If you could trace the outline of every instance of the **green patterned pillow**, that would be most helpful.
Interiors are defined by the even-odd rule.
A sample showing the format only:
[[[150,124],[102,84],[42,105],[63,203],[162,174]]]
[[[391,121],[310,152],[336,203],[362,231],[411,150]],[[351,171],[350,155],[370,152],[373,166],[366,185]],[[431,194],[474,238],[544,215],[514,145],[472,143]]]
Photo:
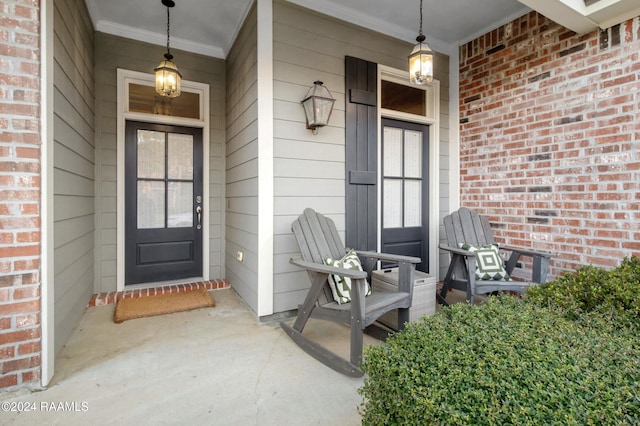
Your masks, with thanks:
[[[477,280],[511,280],[511,279],[504,268],[502,259],[499,254],[498,245],[494,244],[478,247],[472,246],[468,244],[462,244],[460,248],[476,253],[476,269],[475,274]]]
[[[332,292],[335,301],[340,304],[349,303],[351,300],[350,290],[351,291],[351,278],[330,274],[328,279]],[[359,259],[354,249],[352,249],[341,259],[337,260],[330,258],[325,258],[324,261],[325,265],[341,268],[361,271],[363,270]],[[371,289],[368,281],[366,284],[366,295],[371,295]]]

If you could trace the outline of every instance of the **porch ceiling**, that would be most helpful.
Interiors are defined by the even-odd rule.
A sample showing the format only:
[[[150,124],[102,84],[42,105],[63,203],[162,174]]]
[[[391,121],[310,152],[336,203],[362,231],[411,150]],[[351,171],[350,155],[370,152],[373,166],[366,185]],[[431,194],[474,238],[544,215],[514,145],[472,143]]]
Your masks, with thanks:
[[[534,9],[568,28],[580,33],[590,31],[600,26],[604,28],[623,21],[640,13],[637,0],[613,0],[590,2],[588,7],[582,0],[424,0],[424,21],[423,28],[429,44],[436,50],[447,53],[452,52],[458,46]],[[215,57],[225,58],[253,1],[254,0],[176,0],[176,6],[171,12],[171,47]],[[413,43],[419,26],[419,0],[286,0],[292,3]],[[95,27],[99,31],[160,45],[166,45],[166,11],[160,0],[85,0]]]
[[[175,0],[176,5],[171,11],[171,47],[215,57],[225,58],[251,5],[253,0]],[[429,44],[437,50],[447,52],[456,47],[460,41],[467,41],[527,12],[529,8],[516,0],[449,0],[445,2],[437,0],[424,0],[424,21],[423,28]],[[409,42],[414,42],[419,26],[419,0],[286,0],[291,2]],[[99,31],[160,45],[166,45],[166,10],[159,0],[85,0],[95,27]]]

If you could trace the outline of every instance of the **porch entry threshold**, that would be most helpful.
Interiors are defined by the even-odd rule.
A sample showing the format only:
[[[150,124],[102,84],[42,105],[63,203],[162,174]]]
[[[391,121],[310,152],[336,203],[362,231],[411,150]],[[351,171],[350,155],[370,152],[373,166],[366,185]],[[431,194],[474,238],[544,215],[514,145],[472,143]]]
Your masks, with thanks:
[[[189,291],[196,290],[201,287],[207,290],[230,289],[230,283],[225,279],[213,279],[206,281],[196,281],[188,283],[173,284],[155,287],[147,288],[128,289],[123,291],[106,292],[92,295],[87,307],[102,306],[117,303],[120,299],[127,298],[136,298]]]

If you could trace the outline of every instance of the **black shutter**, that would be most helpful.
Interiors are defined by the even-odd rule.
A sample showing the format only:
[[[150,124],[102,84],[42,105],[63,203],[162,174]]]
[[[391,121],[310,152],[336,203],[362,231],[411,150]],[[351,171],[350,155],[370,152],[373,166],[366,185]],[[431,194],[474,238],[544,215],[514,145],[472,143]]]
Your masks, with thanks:
[[[345,240],[346,246],[358,250],[377,250],[377,64],[356,58],[347,56],[345,60],[346,132],[346,235]]]

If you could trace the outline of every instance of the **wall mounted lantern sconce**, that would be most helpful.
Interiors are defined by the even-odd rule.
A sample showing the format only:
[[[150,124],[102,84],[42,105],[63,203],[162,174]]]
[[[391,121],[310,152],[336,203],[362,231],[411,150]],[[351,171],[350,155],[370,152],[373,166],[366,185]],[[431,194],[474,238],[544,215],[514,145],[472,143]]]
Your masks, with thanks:
[[[419,34],[416,38],[417,43],[409,56],[409,71],[410,83],[418,85],[423,85],[432,82],[433,78],[433,51],[429,48],[428,44],[424,43],[425,39],[422,28],[423,23],[422,4],[422,0],[420,0],[420,27]]]
[[[317,80],[309,90],[305,98],[301,102],[305,111],[307,125],[307,129],[311,129],[313,134],[317,134],[319,127],[322,127],[328,124],[332,111],[335,100],[331,95],[327,88],[324,86],[322,81]]]
[[[162,4],[167,7],[167,51],[164,55],[165,60],[161,61],[159,65],[155,69],[156,92],[162,96],[171,98],[180,96],[181,84],[181,75],[172,59],[174,59],[170,52],[170,8],[175,6],[174,0],[162,0]]]

